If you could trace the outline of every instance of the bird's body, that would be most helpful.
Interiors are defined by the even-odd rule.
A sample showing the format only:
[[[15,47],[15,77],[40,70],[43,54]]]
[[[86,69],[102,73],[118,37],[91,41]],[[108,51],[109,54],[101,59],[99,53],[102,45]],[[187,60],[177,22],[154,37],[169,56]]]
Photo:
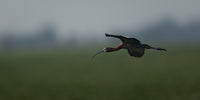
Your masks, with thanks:
[[[106,37],[114,37],[120,39],[122,41],[119,46],[115,47],[116,48],[110,47],[105,48],[99,52],[96,53],[92,58],[93,58],[98,54],[104,52],[111,52],[116,51],[122,49],[127,49],[130,56],[138,57],[142,57],[144,55],[145,49],[150,49],[161,50],[166,51],[166,49],[160,48],[158,48],[152,47],[146,44],[140,44],[142,43],[138,40],[134,38],[128,38],[123,36],[117,35],[112,35],[105,33]]]

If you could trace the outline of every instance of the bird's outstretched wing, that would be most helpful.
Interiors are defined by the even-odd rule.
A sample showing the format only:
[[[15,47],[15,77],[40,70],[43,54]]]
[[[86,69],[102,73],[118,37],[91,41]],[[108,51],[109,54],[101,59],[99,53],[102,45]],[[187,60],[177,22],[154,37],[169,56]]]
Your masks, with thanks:
[[[130,42],[131,43],[137,44],[141,44],[139,40],[135,38],[128,38],[128,39]]]
[[[129,48],[128,51],[129,55],[131,56],[138,57],[142,57],[144,55],[145,49],[146,48],[142,48],[132,47],[133,48]]]
[[[128,37],[126,37],[119,35],[113,35],[106,33],[105,32],[105,36],[108,37],[114,37],[119,39],[123,42],[125,42],[127,38]]]

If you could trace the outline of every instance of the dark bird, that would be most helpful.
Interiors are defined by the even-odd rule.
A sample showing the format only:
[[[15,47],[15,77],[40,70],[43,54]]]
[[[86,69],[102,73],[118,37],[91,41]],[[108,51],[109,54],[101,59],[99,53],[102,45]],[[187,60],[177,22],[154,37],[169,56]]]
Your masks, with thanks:
[[[121,49],[127,49],[130,56],[138,57],[142,57],[144,55],[145,49],[149,49],[160,50],[167,51],[166,49],[160,48],[151,47],[150,45],[144,44],[140,44],[142,43],[138,40],[134,38],[128,38],[123,36],[117,35],[112,35],[105,33],[105,36],[108,37],[112,37],[120,39],[122,41],[119,46],[112,48],[114,47],[109,47],[105,48],[102,50],[98,52],[92,56],[92,60],[97,54],[99,54],[103,52],[110,52],[117,51]]]

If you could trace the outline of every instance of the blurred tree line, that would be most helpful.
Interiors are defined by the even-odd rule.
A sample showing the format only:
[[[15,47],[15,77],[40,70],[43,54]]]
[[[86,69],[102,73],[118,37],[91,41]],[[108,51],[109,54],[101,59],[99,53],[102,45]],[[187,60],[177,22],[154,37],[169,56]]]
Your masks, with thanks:
[[[47,48],[54,48],[59,46],[62,47],[79,47],[85,45],[99,44],[105,43],[104,38],[105,40],[104,34],[103,32],[101,37],[100,37],[94,32],[89,32],[87,33],[92,33],[88,36],[78,36],[79,32],[72,32],[68,33],[67,37],[63,37],[61,38],[65,41],[60,42],[60,38],[57,37],[58,33],[56,32],[56,28],[52,25],[46,24],[46,25],[39,30],[40,31],[32,32],[14,32],[7,30],[9,31],[0,32],[1,33],[0,42],[0,47],[2,50],[13,51],[11,50],[26,49]],[[200,20],[198,20],[192,21],[186,24],[182,25],[174,20],[169,18],[165,18],[155,23],[151,23],[139,29],[135,30],[130,29],[128,34],[126,34],[127,30],[120,30],[116,29],[110,30],[110,32],[108,33],[122,35],[138,38],[143,42],[157,42],[161,43],[164,42],[168,44],[179,43],[190,43],[194,44],[200,42]],[[19,35],[18,33],[23,33],[23,35]],[[138,35],[133,33],[138,33],[139,37]]]

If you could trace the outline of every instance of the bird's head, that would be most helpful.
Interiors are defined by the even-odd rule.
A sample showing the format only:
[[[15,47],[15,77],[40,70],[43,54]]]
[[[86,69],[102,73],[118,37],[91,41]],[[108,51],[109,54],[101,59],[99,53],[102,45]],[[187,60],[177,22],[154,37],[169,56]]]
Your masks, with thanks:
[[[96,53],[92,56],[92,58],[93,60],[95,56],[101,53],[106,52],[107,52],[107,48],[105,48],[100,51]]]

